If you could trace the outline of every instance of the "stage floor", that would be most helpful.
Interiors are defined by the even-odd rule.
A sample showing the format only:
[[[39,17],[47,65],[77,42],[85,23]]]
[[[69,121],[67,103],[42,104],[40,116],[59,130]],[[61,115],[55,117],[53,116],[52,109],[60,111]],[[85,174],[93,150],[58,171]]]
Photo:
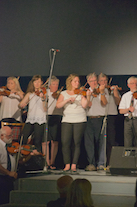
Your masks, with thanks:
[[[59,197],[58,192],[56,188],[56,180],[63,175],[67,174],[73,177],[73,179],[82,178],[88,179],[91,182],[92,186],[92,192],[91,192],[95,207],[130,207],[134,206],[135,200],[135,191],[136,181],[137,177],[133,176],[124,176],[118,175],[116,176],[106,173],[106,171],[86,171],[79,169],[81,170],[78,170],[77,174],[65,173],[61,170],[40,171],[30,172],[27,173],[27,177],[19,179],[19,187],[18,191],[13,192],[11,196],[11,201],[14,202],[15,197],[19,199],[19,194],[22,192],[21,196],[27,200],[28,199],[29,200],[31,195],[34,199],[39,196],[44,192],[45,194],[43,199],[45,198],[46,194],[46,193],[51,194],[51,200],[55,200],[55,197]],[[49,195],[47,195],[47,200],[49,199]],[[29,198],[26,197],[28,196]]]
[[[52,170],[45,172],[46,171],[42,171],[35,173],[27,173],[28,177],[28,178],[25,179],[52,180],[56,180],[63,175],[67,174],[73,177],[73,179],[82,178],[88,179],[91,182],[92,186],[92,194],[111,195],[133,196],[135,196],[135,187],[137,178],[136,176],[132,176],[112,175],[110,173],[106,173],[106,171],[101,171],[103,170],[97,171],[87,171],[78,169],[77,173],[73,173],[69,172],[65,173],[64,174],[62,170]]]

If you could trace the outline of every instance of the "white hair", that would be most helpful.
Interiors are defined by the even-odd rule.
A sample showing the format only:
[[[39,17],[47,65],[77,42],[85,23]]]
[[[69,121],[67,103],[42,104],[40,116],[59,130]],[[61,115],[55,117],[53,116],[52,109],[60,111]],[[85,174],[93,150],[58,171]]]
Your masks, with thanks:
[[[130,76],[132,77],[128,78],[127,82],[128,84],[132,81],[130,80],[136,80],[137,82],[137,78],[134,76]]]
[[[87,82],[89,78],[91,78],[95,77],[97,80],[97,76],[95,72],[89,74],[86,76]]]

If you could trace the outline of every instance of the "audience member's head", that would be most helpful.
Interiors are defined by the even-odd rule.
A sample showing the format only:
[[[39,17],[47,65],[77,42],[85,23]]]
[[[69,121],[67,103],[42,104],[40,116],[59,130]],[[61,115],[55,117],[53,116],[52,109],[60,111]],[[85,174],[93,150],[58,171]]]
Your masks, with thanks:
[[[135,201],[134,207],[137,207],[137,180],[136,180],[135,193],[136,199],[136,203]]]
[[[73,178],[71,176],[67,175],[60,177],[57,181],[57,190],[59,191],[60,195],[60,197],[66,197],[67,195],[68,190],[70,186],[73,181]]]
[[[91,196],[91,191],[92,187],[90,182],[86,179],[77,179],[73,181],[70,187],[68,192],[67,199],[65,207],[93,207],[93,202]]]

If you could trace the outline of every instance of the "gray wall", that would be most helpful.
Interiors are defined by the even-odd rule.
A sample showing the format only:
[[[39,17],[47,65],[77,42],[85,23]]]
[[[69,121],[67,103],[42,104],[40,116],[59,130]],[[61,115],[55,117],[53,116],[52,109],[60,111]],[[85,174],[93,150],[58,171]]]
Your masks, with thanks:
[[[135,0],[54,0],[0,0],[0,76],[9,76],[13,75],[18,76],[31,76],[35,74],[40,74],[43,76],[49,76],[50,65],[49,50],[52,48],[60,49],[60,53],[56,54],[54,69],[53,74],[59,76],[64,76],[74,72],[80,75],[85,75],[94,71],[97,73],[103,72],[109,75],[114,75],[137,74],[137,8]]]

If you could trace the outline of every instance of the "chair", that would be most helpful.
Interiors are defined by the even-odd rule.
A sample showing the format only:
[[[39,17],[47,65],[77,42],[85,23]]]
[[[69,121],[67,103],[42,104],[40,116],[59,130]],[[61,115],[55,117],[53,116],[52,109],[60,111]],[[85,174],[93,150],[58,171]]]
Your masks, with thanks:
[[[15,141],[19,141],[20,136],[23,129],[25,123],[13,123],[1,121],[1,127],[5,126],[9,126],[12,130],[13,136],[13,140]]]

